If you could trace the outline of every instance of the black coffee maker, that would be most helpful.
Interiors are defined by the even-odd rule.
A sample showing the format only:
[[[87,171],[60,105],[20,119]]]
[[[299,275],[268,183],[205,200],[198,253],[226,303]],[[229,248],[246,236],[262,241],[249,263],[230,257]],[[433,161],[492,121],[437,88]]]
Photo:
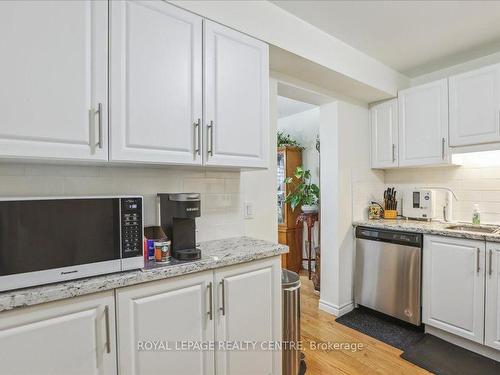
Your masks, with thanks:
[[[196,233],[195,218],[201,216],[201,201],[199,193],[159,193],[160,215],[161,227],[165,233],[172,242],[172,256],[180,261],[201,259],[201,251],[196,246]]]

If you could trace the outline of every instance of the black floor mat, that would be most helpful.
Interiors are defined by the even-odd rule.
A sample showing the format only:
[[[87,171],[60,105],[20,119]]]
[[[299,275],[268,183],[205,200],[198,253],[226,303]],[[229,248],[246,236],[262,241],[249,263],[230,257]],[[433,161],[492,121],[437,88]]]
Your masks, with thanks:
[[[402,358],[420,367],[438,375],[500,375],[500,363],[475,353],[423,332],[423,327],[416,327],[380,313],[366,308],[360,307],[341,317],[336,319],[337,322],[363,333],[404,351]]]
[[[500,374],[500,363],[450,343],[434,336],[426,334],[425,337],[407,350],[400,357],[418,366],[438,375],[469,375],[473,374],[484,375],[496,375]]]
[[[337,322],[375,338],[381,341],[404,351],[405,350],[423,338],[425,335],[422,327],[416,327],[407,323],[363,307],[360,307],[336,319]]]

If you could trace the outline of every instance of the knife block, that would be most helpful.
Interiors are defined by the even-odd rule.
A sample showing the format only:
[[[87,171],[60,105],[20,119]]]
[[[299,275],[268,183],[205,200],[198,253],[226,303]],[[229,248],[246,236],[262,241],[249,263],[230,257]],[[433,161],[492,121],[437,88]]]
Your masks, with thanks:
[[[384,210],[384,219],[396,219],[397,217],[397,210]]]

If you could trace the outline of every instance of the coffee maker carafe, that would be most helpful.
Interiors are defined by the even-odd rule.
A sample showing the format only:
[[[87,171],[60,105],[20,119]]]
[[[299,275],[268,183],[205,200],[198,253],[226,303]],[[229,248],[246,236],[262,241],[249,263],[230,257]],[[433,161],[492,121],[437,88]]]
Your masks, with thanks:
[[[196,233],[195,218],[200,216],[201,201],[199,193],[159,193],[160,215],[160,222],[163,230],[172,242],[172,256],[179,260],[196,260],[201,258],[201,251],[196,246]]]

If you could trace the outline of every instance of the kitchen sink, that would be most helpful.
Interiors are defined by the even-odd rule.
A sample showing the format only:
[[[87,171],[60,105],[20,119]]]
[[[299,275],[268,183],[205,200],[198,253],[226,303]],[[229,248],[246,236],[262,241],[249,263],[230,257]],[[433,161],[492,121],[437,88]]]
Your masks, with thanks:
[[[487,233],[491,234],[500,231],[500,227],[498,226],[484,226],[480,225],[462,224],[458,224],[456,225],[451,225],[446,227],[445,229],[460,231],[465,231],[483,233]]]

